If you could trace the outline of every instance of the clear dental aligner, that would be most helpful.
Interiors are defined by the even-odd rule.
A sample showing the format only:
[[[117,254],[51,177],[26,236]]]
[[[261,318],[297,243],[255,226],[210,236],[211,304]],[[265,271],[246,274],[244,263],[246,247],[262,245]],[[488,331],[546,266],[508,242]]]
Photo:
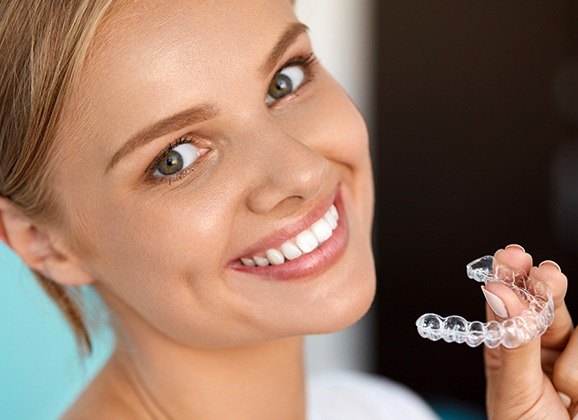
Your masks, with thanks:
[[[552,323],[554,319],[554,305],[550,289],[545,283],[528,276],[526,273],[517,271],[505,265],[497,263],[492,256],[484,256],[467,265],[467,276],[475,281],[486,284],[497,282],[504,284],[514,291],[521,300],[530,306],[520,315],[507,319],[502,322],[492,321],[486,323],[478,321],[470,322],[460,316],[449,316],[445,318],[433,313],[424,314],[415,322],[419,333],[422,337],[435,341],[442,339],[447,342],[467,343],[472,348],[484,343],[487,347],[494,348],[501,345],[507,348],[516,348],[537,337],[542,335]]]

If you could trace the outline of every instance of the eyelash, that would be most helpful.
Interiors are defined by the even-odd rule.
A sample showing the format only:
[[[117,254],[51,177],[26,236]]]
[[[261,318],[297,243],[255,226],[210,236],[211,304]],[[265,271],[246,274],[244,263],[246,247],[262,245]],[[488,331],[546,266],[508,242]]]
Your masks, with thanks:
[[[285,68],[295,66],[302,66],[304,70],[305,77],[298,89],[269,105],[269,107],[274,107],[278,103],[283,100],[294,96],[298,96],[301,89],[314,79],[315,75],[312,69],[315,65],[319,64],[320,60],[316,57],[315,53],[312,52],[308,54],[303,54],[295,56],[287,61],[276,70],[275,75]]]
[[[189,142],[195,146],[199,143],[195,137],[185,136],[172,142],[164,149],[160,153],[145,171],[153,184],[157,184],[168,181],[169,185],[174,181],[179,180],[195,169],[204,157],[204,155],[199,158],[199,161],[196,161],[187,168],[174,175],[159,177],[153,175],[157,166],[167,152],[181,144]],[[299,65],[304,68],[305,78],[298,89],[279,99],[272,104],[267,106],[274,107],[280,101],[298,95],[302,88],[314,79],[314,74],[312,71],[312,67],[319,63],[319,60],[312,51],[311,53],[298,55],[291,58],[277,69],[276,74],[285,68]]]
[[[181,179],[191,171],[195,171],[195,169],[203,157],[199,157],[199,161],[196,161],[187,168],[174,175],[159,177],[153,175],[157,166],[161,161],[167,152],[181,144],[186,143],[190,143],[195,146],[199,145],[196,138],[188,136],[184,136],[172,142],[159,154],[145,171],[153,183],[169,182],[169,186],[173,181]]]

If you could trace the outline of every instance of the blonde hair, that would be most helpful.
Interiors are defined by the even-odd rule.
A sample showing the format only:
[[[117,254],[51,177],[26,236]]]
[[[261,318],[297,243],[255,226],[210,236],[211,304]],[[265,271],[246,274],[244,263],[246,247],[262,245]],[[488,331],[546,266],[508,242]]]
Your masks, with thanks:
[[[54,147],[58,124],[65,103],[78,77],[97,27],[104,18],[113,0],[81,0],[73,1],[51,0],[1,0],[0,5],[0,57],[2,64],[0,71],[0,195],[10,200],[19,210],[40,224],[61,224],[65,221],[62,203],[56,199],[51,180],[57,163]],[[72,287],[62,286],[35,270],[31,269],[38,282],[59,308],[72,328],[81,353],[88,354],[92,353],[92,344],[79,298]]]

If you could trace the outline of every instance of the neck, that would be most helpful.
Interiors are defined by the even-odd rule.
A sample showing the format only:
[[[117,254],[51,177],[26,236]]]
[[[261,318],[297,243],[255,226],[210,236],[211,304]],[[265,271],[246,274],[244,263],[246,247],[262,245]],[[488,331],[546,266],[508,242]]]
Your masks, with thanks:
[[[271,419],[304,420],[306,415],[303,351],[303,337],[296,337],[236,348],[205,350],[186,348],[159,336],[147,336],[147,342],[139,342],[129,334],[118,335],[117,348],[112,357],[116,364],[123,367],[124,376],[140,402],[152,417],[173,419],[188,418],[202,419],[229,418],[233,412],[236,419]],[[122,351],[131,348],[139,351]]]

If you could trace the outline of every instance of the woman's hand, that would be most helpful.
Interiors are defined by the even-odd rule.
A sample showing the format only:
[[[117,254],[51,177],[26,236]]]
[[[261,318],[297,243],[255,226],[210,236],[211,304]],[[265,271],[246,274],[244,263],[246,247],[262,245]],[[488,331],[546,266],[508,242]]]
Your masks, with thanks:
[[[486,402],[489,419],[578,419],[578,336],[564,301],[567,288],[567,279],[556,263],[549,261],[542,262],[539,267],[533,267],[532,257],[517,245],[512,245],[497,251],[494,256],[497,261],[528,273],[533,277],[543,281],[549,285],[553,294],[555,305],[555,317],[554,322],[542,337],[537,338],[517,349],[508,349],[501,346],[494,349],[484,347],[484,356],[487,384]],[[492,302],[492,294],[500,297],[504,305],[500,306],[500,301],[493,301],[492,305],[498,314],[510,317],[518,315],[526,308],[509,289],[504,290],[499,288],[491,289],[488,302]],[[502,321],[488,304],[486,305],[487,319]],[[507,314],[503,312],[505,306]]]

